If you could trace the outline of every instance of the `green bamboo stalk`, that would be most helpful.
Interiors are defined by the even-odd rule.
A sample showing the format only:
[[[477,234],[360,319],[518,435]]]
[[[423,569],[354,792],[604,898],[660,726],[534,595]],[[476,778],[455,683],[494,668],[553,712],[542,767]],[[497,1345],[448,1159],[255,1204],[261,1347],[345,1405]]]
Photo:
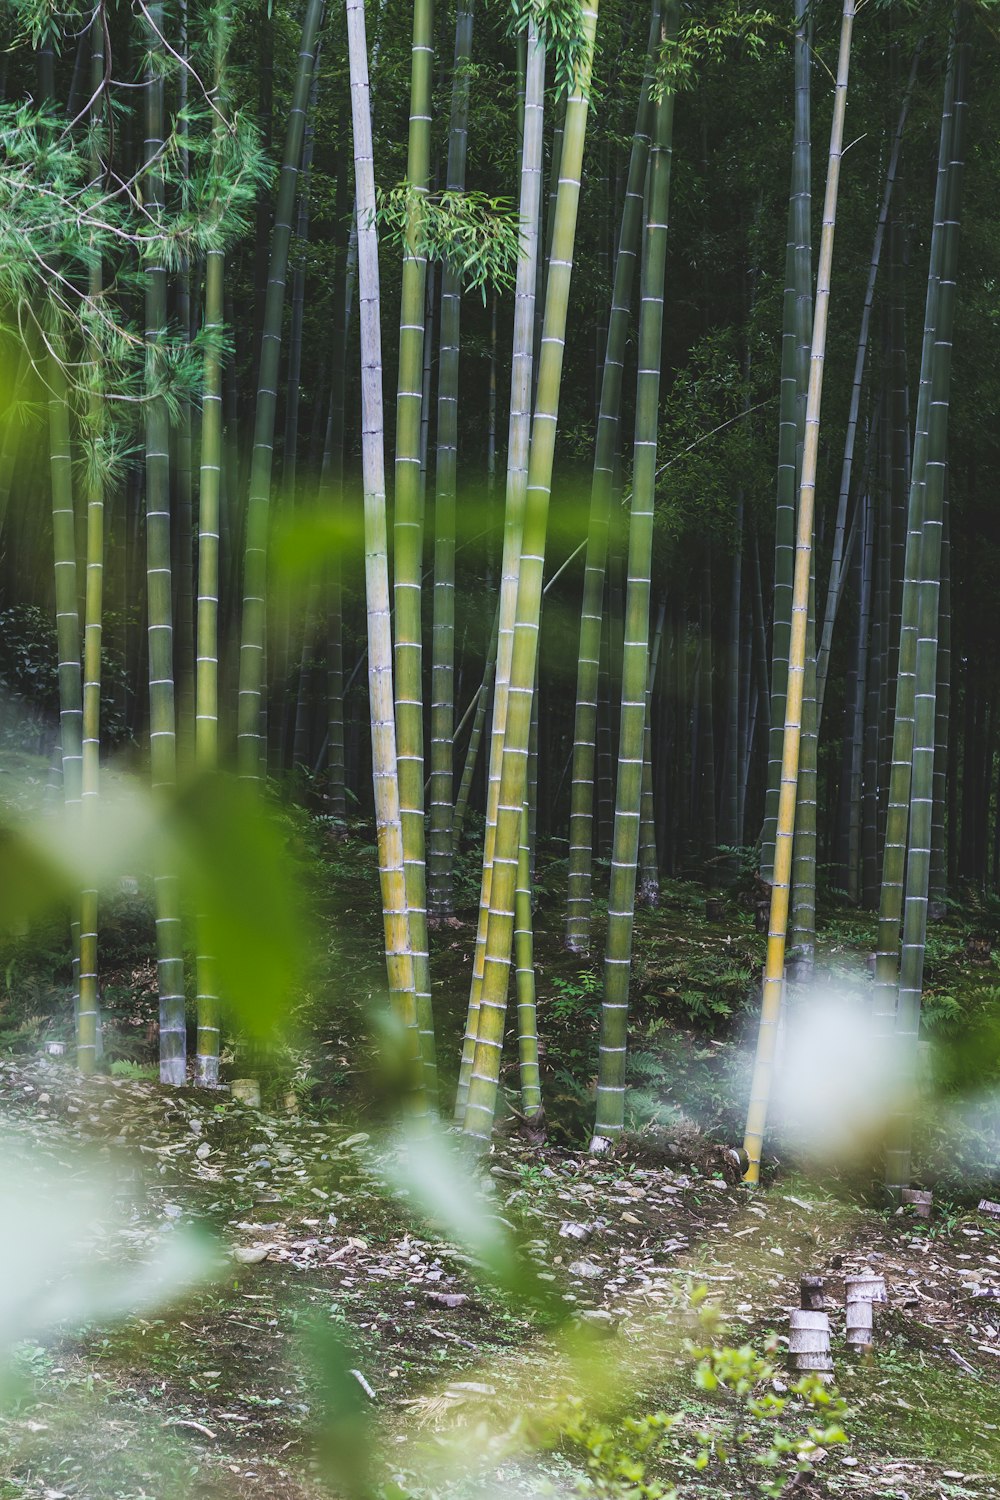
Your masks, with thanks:
[[[801,433],[801,337],[804,303],[811,287],[810,90],[810,50],[807,0],[794,0],[795,31],[795,120],[786,250],[781,365],[775,540],[770,722],[764,823],[761,846],[761,878],[772,881],[780,793],[791,624],[791,602],[793,585],[796,493]]]
[[[854,664],[855,684],[849,733],[850,754],[847,802],[848,814],[847,866],[846,886],[849,898],[857,905],[862,896],[862,826],[866,707],[868,699],[869,636],[871,617],[875,531],[875,506],[869,493],[863,496],[864,512],[864,539],[860,562],[860,580],[858,626]]]
[[[542,1114],[533,940],[531,850],[529,804],[526,800],[522,814],[519,842],[514,935],[521,1111],[524,1117],[539,1122]]]
[[[545,310],[530,447],[520,565],[489,902],[489,915],[475,1049],[463,1130],[482,1146],[490,1139],[497,1095],[512,945],[520,827],[526,791],[527,766],[543,578],[544,555],[569,300],[598,9],[584,2],[581,6],[583,45],[577,71],[568,95],[551,256],[546,284]]]
[[[891,1123],[886,1160],[886,1185],[893,1202],[910,1183],[913,1086],[915,1080],[925,953],[933,819],[939,612],[954,311],[964,157],[964,141],[969,45],[962,40],[953,49],[954,93],[948,141],[945,216],[941,228],[941,272],[934,316],[934,344],[931,357],[930,411],[924,463],[924,490],[914,691],[915,695],[907,861],[898,1000],[895,1029],[899,1074],[905,1086],[899,1096],[899,1113]]]
[[[432,642],[430,814],[428,846],[428,902],[432,917],[450,916],[453,905],[453,797],[455,638],[455,526],[457,477],[461,279],[456,271],[446,264],[442,274],[437,415],[434,576]],[[449,191],[461,191],[465,188],[470,80],[468,67],[472,49],[474,0],[460,0],[456,12],[454,60],[446,181]]]
[[[482,681],[476,695],[471,731],[458,792],[456,797],[452,827],[453,848],[458,849],[467,812],[472,783],[492,688],[496,672],[498,643],[499,608],[490,634]],[[464,721],[456,731],[456,739],[464,726]]]
[[[872,249],[856,351],[837,509],[834,530],[834,538],[821,641],[817,655],[817,723],[821,720],[835,617],[842,593],[847,560],[844,551],[848,505],[851,489],[854,454],[867,356],[871,315],[883,244],[898,169],[903,137],[922,47],[919,43],[914,50],[908,82],[904,93],[890,154]]]
[[[289,252],[308,102],[314,70],[315,54],[325,0],[306,0],[301,40],[287,124],[272,235],[260,353],[246,528],[244,563],[242,628],[240,644],[237,728],[238,773],[242,779],[259,779],[262,766],[261,723],[263,697],[266,614],[267,548],[279,368]]]
[[[72,460],[68,382],[60,351],[53,346],[47,362],[49,433],[60,727],[60,757],[64,811],[68,826],[75,829],[81,816],[83,746],[83,699]],[[97,1049],[97,1010],[84,1012],[80,1002],[81,955],[80,951],[81,913],[78,903],[74,903],[70,920],[77,1046],[77,1066],[85,1073],[93,1072]]]
[[[643,194],[648,162],[651,111],[649,96],[656,45],[660,30],[660,0],[653,0],[645,69],[637,110],[614,271],[614,280],[605,349],[597,425],[580,627],[574,728],[565,947],[580,955],[589,952],[594,831],[593,811],[603,607],[616,452],[618,448],[622,382],[635,267],[641,239]]]
[[[529,460],[536,274],[538,257],[544,110],[545,47],[533,22],[529,20],[525,80],[524,124],[520,170],[519,211],[522,230],[516,273],[504,531],[502,550],[497,652],[487,787],[483,866],[473,970],[455,1106],[455,1123],[463,1123],[475,1055],[488,930],[504,739],[507,719],[508,695],[519,584]]]
[[[335,259],[333,341],[329,414],[323,458],[336,519],[342,520],[344,512],[345,382],[351,285],[348,171],[342,150],[335,198]],[[328,717],[327,796],[334,816],[346,814],[346,779],[344,710],[343,631],[343,582],[341,557],[339,548],[330,561],[328,607]],[[346,137],[346,122],[342,113],[338,133],[343,141]]]
[[[797,786],[788,944],[788,978],[803,984],[811,979],[815,965],[818,772],[818,725],[816,687],[816,597],[814,569],[810,580],[800,749]],[[815,538],[812,555],[815,560]]]
[[[195,679],[195,762],[199,771],[211,774],[218,766],[219,724],[219,655],[220,511],[224,429],[222,336],[224,325],[224,286],[225,256],[221,245],[213,245],[206,251],[204,301],[205,352],[204,356],[199,487],[196,670]],[[197,922],[196,984],[197,1000],[196,1080],[202,1087],[218,1086],[221,1031],[220,1005],[214,962],[202,919]],[[221,14],[215,15],[213,104],[220,113],[225,110],[223,83],[227,38]],[[221,155],[224,119],[214,118],[214,152],[217,162]]]
[[[186,398],[182,398],[174,435],[175,470],[174,477],[173,553],[174,585],[173,613],[175,622],[174,643],[176,688],[177,752],[181,768],[191,767],[194,739],[195,691],[195,612],[193,596],[193,454],[192,403]],[[188,49],[188,0],[178,0],[178,50],[181,61],[177,75],[178,109],[176,131],[179,143],[179,171],[185,184],[190,174],[187,113],[189,92]],[[187,256],[182,260],[176,279],[176,318],[185,343],[191,339],[191,268]]]
[[[788,679],[785,699],[783,749],[764,991],[744,1142],[748,1163],[744,1181],[758,1183],[782,997],[803,703],[813,539],[815,490],[832,263],[855,0],[844,0],[842,17],[813,322],[809,381],[797,522]]]
[[[170,426],[166,400],[159,390],[163,379],[161,348],[167,333],[167,269],[156,260],[146,270],[145,312],[146,326],[146,559],[151,780],[154,793],[170,793],[176,783],[176,734],[172,592],[171,513],[169,444]],[[185,992],[179,885],[176,873],[161,863],[154,875],[160,1022],[160,1081],[178,1087],[187,1082]],[[164,79],[155,63],[149,70],[145,86],[146,209],[157,224],[164,213],[163,181],[158,163],[164,136]],[[158,0],[148,7],[150,51],[154,54],[162,50],[163,6]]]
[[[874,586],[875,594],[874,619],[869,656],[864,752],[865,762],[862,834],[862,901],[867,908],[877,906],[879,897],[879,870],[878,866],[882,772],[881,733],[889,694],[886,681],[887,641],[889,630],[892,549],[892,461],[896,446],[896,437],[889,424],[890,393],[883,381],[882,402],[880,480],[877,490],[877,541]],[[890,286],[894,283],[892,258],[890,264]]]
[[[710,550],[706,548],[703,561],[700,597],[700,646],[697,765],[697,800],[703,855],[714,856],[717,846],[715,740],[714,729],[714,691],[712,583]]]
[[[398,783],[386,511],[379,274],[371,110],[364,0],[346,0],[355,170],[362,399],[362,449],[369,692],[371,716],[373,780],[389,996],[393,1011],[404,1031],[413,1076],[408,1108],[419,1119],[428,1115],[416,1002],[414,965],[405,882],[403,838]]]
[[[879,738],[879,797],[877,839],[879,851],[884,847],[892,753],[894,702],[902,627],[902,599],[904,583],[908,505],[912,470],[911,433],[911,410],[906,337],[905,292],[906,274],[909,268],[907,227],[897,206],[890,229],[889,361],[891,384],[887,399],[891,434],[889,469],[891,505],[885,521],[888,528],[885,555],[886,610],[883,637],[884,668],[881,687]]]
[[[86,846],[95,846],[99,836],[101,668],[102,657],[105,512],[104,484],[96,463],[88,465],[86,518],[86,565],[82,705],[81,768],[81,824]],[[101,1052],[98,974],[98,932],[99,894],[96,886],[87,882],[81,890],[78,1037],[86,1055],[92,1027],[95,1059]],[[104,29],[96,24],[91,27],[90,58],[91,87],[95,100],[93,125],[99,124],[100,96],[105,74]],[[88,401],[89,439],[100,442],[105,414],[101,398],[95,394]],[[90,268],[88,294],[93,303],[102,295],[103,271],[99,262]],[[102,164],[95,145],[91,165],[94,180],[100,180]]]
[[[647,211],[643,247],[634,451],[628,554],[619,751],[598,1072],[596,1118],[591,1151],[602,1151],[621,1134],[624,1122],[625,1072],[630,970],[639,844],[649,665],[649,621],[665,274],[672,153],[674,94],[669,91],[657,103],[648,170]],[[663,41],[672,41],[677,29],[677,5],[669,0],[664,12]]]
[[[421,429],[425,330],[426,258],[420,249],[419,226],[429,188],[430,168],[433,43],[433,0],[414,0],[407,175],[409,197],[402,274],[396,416],[394,562],[396,735],[407,901],[416,983],[416,1002],[426,1085],[432,1099],[436,1099],[437,1079],[428,953],[424,815],[424,755],[421,612],[423,525],[423,492],[421,478]]]
[[[955,56],[952,52],[945,83],[926,301],[916,419],[911,468],[892,745],[877,938],[874,1010],[877,1025],[884,1033],[894,1030],[898,996],[899,949],[903,912],[914,746],[920,586],[924,573],[922,558],[925,529],[937,327],[943,284],[947,270],[949,169],[955,97]]]
[[[730,571],[729,623],[726,659],[726,718],[721,801],[720,806],[720,843],[731,848],[739,843],[739,787],[741,764],[739,749],[741,723],[740,694],[744,496],[741,490],[737,500],[737,515],[734,537],[735,542]],[[730,881],[736,877],[737,870],[730,860],[726,876]]]
[[[661,651],[667,604],[665,595],[660,605],[651,648],[646,693],[646,708],[643,739],[643,760],[639,855],[640,873],[639,901],[644,908],[653,909],[659,905],[659,862],[657,848],[653,769],[652,724],[653,692]]]
[[[942,562],[934,771],[934,799],[929,899],[937,905],[938,910],[928,914],[940,917],[948,886],[947,813],[947,776],[949,752],[952,671],[950,506],[946,493],[942,545]]]

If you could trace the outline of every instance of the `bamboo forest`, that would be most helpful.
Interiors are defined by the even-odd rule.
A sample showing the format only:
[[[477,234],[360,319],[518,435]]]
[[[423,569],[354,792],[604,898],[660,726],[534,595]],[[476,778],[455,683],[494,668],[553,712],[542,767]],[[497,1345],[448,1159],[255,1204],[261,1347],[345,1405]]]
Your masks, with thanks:
[[[0,1500],[744,1500],[972,1500],[1000,1494],[1000,249],[1000,4],[980,0],[0,0]]]

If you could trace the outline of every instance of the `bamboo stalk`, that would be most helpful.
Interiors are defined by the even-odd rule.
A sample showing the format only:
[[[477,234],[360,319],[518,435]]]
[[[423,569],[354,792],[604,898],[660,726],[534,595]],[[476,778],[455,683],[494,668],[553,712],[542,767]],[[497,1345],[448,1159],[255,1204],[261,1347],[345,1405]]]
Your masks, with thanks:
[[[406,894],[397,765],[386,509],[379,271],[371,111],[364,0],[346,0],[355,166],[362,399],[362,447],[369,694],[371,714],[373,782],[389,995],[392,1008],[404,1031],[412,1074],[409,1108],[418,1119],[428,1113],[417,1015],[414,967]]]
[[[489,1140],[496,1104],[511,954],[520,827],[526,791],[528,753],[542,591],[545,541],[558,417],[558,411],[598,9],[584,2],[582,8],[584,44],[567,103],[551,255],[546,285],[545,309],[528,467],[522,545],[502,759],[482,987],[473,1062],[463,1123],[465,1132],[482,1147]]]
[[[855,0],[844,0],[816,287],[805,432],[797,525],[788,680],[785,704],[781,781],[763,999],[744,1143],[749,1162],[744,1181],[758,1183],[784,980],[784,965],[801,732],[812,555],[815,488],[832,263]]]
[[[649,618],[665,274],[672,157],[674,94],[668,91],[658,100],[648,168],[647,213],[643,242],[632,496],[630,514],[621,698],[621,720],[599,1054],[596,1118],[590,1151],[602,1151],[622,1133],[624,1117],[628,1003],[639,845],[649,666]],[[664,16],[662,40],[671,41],[676,34],[678,11],[674,0],[668,0]]]

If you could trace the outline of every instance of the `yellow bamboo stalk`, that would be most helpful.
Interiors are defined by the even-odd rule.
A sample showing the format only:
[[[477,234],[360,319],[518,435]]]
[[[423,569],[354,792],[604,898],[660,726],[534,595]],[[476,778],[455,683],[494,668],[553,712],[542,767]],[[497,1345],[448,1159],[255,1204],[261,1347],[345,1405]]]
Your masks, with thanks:
[[[762,1006],[744,1142],[749,1163],[743,1181],[758,1182],[782,1001],[805,674],[819,430],[834,239],[855,0],[844,0],[816,290],[796,536],[789,670],[785,712],[778,820]]]

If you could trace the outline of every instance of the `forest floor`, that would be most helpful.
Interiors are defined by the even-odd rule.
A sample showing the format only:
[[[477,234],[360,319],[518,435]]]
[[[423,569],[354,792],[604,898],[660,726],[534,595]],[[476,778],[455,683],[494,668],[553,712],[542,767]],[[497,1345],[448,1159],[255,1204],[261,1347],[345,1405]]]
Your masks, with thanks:
[[[296,1500],[323,1494],[323,1445],[316,1442],[324,1376],[307,1352],[313,1324],[339,1329],[354,1345],[353,1380],[372,1425],[367,1439],[394,1494],[540,1493],[543,1480],[570,1494],[581,1464],[570,1443],[540,1456],[518,1451],[516,1415],[594,1380],[594,1366],[574,1366],[548,1318],[490,1288],[471,1258],[430,1227],[390,1176],[390,1151],[372,1134],[298,1116],[255,1111],[198,1091],[167,1092],[149,1081],[91,1078],[44,1057],[0,1062],[0,1104],[5,1172],[23,1168],[64,1196],[78,1183],[102,1183],[107,1218],[92,1227],[87,1265],[125,1274],[129,1260],[199,1225],[216,1243],[210,1280],[176,1307],[34,1339],[17,1351],[25,1384],[0,1423],[0,1495],[5,1500],[112,1500],[136,1496],[267,1496]],[[912,1499],[1000,1494],[1000,1223],[973,1212],[939,1214],[928,1223],[870,1212],[790,1175],[758,1195],[726,1180],[723,1156],[704,1141],[676,1142],[676,1160],[604,1159],[512,1139],[498,1144],[482,1171],[483,1193],[560,1301],[598,1336],[605,1401],[621,1416],[662,1410],[682,1414],[660,1472],[685,1479],[683,1495],[737,1496],[759,1494],[760,1471],[713,1463],[699,1476],[677,1467],[699,1430],[727,1431],[735,1417],[726,1403],[697,1389],[683,1337],[694,1332],[686,1308],[691,1287],[703,1284],[724,1316],[728,1341],[763,1347],[772,1329],[782,1334],[803,1273],[824,1274],[831,1303],[841,1305],[844,1275],[875,1266],[889,1289],[871,1355],[854,1360],[834,1337],[838,1387],[849,1402],[848,1445],[828,1449],[795,1494]]]
[[[796,1401],[777,1425],[698,1383],[692,1345],[706,1336],[690,1309],[702,1286],[723,1320],[715,1341],[769,1350],[775,1371],[757,1389],[785,1395],[784,1335],[802,1274],[827,1277],[838,1387],[848,1402],[847,1445],[829,1445],[790,1494],[908,1500],[1000,1494],[1000,1221],[973,1211],[980,1196],[998,1197],[989,1090],[944,1131],[936,1110],[920,1154],[937,1200],[930,1223],[862,1208],[866,1184],[835,1173],[819,1179],[772,1155],[764,1192],[739,1186],[723,1144],[739,1139],[763,942],[754,929],[753,890],[713,893],[695,879],[664,880],[659,909],[636,913],[626,1145],[612,1157],[588,1157],[601,992],[598,964],[565,953],[560,938],[566,868],[558,847],[540,850],[535,945],[548,1143],[528,1142],[505,1126],[460,1209],[512,1236],[535,1276],[533,1293],[497,1289],[450,1222],[432,1221],[399,1176],[370,1020],[384,993],[375,858],[364,829],[299,817],[290,824],[303,853],[318,939],[314,980],[285,1043],[265,1059],[237,1041],[225,1055],[226,1077],[256,1071],[264,1083],[264,1110],[245,1109],[226,1094],[163,1090],[154,1079],[157,999],[148,873],[102,906],[101,955],[109,1076],[86,1079],[42,1047],[70,1039],[65,929],[61,918],[4,948],[0,1010],[0,1355],[15,1324],[28,1332],[15,1349],[21,1385],[0,1389],[0,1500],[314,1499],[351,1492],[396,1500],[575,1492],[589,1452],[552,1413],[562,1399],[581,1395],[589,1424],[666,1412],[679,1418],[649,1471],[689,1500],[760,1495],[776,1474],[753,1464],[779,1434],[802,1435],[807,1419]],[[938,925],[928,939],[924,1020],[932,1034],[961,1041],[943,1063],[974,1084],[997,1054],[982,1042],[999,1009],[987,910]],[[431,937],[444,1097],[457,1061],[474,933],[477,869],[471,853],[458,866],[456,921]],[[819,939],[823,983],[861,993],[874,922],[826,896]],[[127,1308],[137,1265],[181,1251],[191,1230],[202,1233],[197,1286],[165,1311],[147,1285],[143,1312],[109,1317],[107,1275]],[[868,1266],[883,1272],[889,1289],[870,1356],[850,1358],[843,1343],[843,1277]],[[33,811],[44,776],[41,761],[0,759],[0,804]],[[324,1394],[344,1381],[358,1412],[331,1434]],[[82,1268],[81,1302],[68,1315],[51,1286]],[[52,1210],[36,1243],[29,1232],[26,1182]],[[376,1490],[348,1484],[347,1462],[371,1463]],[[62,1213],[85,1248],[57,1256]],[[692,1469],[702,1433],[719,1446],[706,1468]],[[597,866],[594,953],[600,952],[602,866]],[[516,1101],[516,1063],[503,1075],[508,1101]],[[346,1366],[329,1336],[354,1350]]]

